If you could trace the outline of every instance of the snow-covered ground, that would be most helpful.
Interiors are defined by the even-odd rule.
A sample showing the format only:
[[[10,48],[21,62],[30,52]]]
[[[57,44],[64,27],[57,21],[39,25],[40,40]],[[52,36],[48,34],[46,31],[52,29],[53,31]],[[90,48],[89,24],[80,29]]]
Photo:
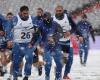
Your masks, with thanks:
[[[72,80],[100,80],[100,50],[90,50],[89,53],[88,61],[86,67],[85,67],[81,65],[80,66],[79,57],[80,56],[76,55],[74,56],[74,60],[71,73]],[[28,79],[31,80],[45,80],[44,77],[45,77],[44,70],[43,68],[43,72],[42,76],[39,77],[38,74],[37,70],[34,66],[32,69],[32,74],[30,78]],[[51,75],[51,80],[54,80],[54,65],[52,66]],[[8,76],[8,74],[4,75],[6,76],[0,78],[0,80],[7,80]],[[19,78],[19,80],[22,80],[22,78]],[[8,70],[9,68],[10,63],[8,66]]]
[[[74,59],[72,68],[71,73],[72,80],[100,80],[100,45],[99,44],[100,36],[97,36],[96,38],[96,42],[97,43],[93,44],[90,38],[90,48],[89,52],[88,61],[86,67],[82,66],[80,63],[79,59],[79,55],[74,55]],[[43,68],[43,72],[42,76],[38,76],[37,68],[33,67],[32,68],[32,74],[30,78],[28,79],[31,80],[46,80],[44,79],[45,77],[44,70]],[[54,80],[54,68],[55,64],[53,64],[51,72],[51,80]],[[7,79],[9,75],[10,74],[6,74],[4,77],[0,77],[0,80],[7,80]],[[9,69],[10,63],[7,68],[9,72]],[[22,80],[22,78],[19,78],[19,80]]]
[[[71,73],[72,79],[73,80],[100,80],[100,50],[90,50],[89,52],[88,61],[86,67],[85,67],[81,65],[80,64],[79,60],[79,56],[74,56],[74,60]]]

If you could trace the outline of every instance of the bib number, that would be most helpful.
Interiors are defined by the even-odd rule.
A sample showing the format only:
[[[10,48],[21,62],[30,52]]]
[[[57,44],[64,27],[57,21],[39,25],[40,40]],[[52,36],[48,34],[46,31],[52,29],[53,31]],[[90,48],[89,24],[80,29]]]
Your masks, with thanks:
[[[21,32],[21,39],[30,39],[31,37],[31,32]]]

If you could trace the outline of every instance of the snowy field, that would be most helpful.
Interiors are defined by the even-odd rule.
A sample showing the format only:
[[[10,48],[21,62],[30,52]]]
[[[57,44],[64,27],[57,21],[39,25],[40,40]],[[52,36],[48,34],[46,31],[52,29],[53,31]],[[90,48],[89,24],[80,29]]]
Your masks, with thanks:
[[[72,80],[100,80],[100,50],[90,50],[89,52],[89,56],[87,66],[85,67],[84,68],[81,64],[80,66],[79,60],[79,56],[77,55],[74,56],[74,60],[71,73]],[[37,70],[34,66],[32,69],[32,74],[30,78],[28,79],[31,80],[45,80],[44,77],[45,77],[44,70],[43,68],[43,72],[42,76],[39,77],[38,74]],[[52,66],[51,75],[51,79],[49,80],[54,80],[54,65]],[[4,75],[6,76],[0,78],[0,80],[7,80],[8,76],[10,75],[8,74]],[[17,79],[20,80],[22,80],[22,78]],[[9,68],[10,63],[8,66],[8,70]]]
[[[74,59],[72,68],[71,73],[72,80],[100,80],[100,45],[99,44],[100,36],[98,37],[96,37],[96,42],[97,43],[93,44],[90,38],[90,47],[91,49],[89,51],[89,56],[88,60],[87,65],[88,66],[84,67],[81,65],[80,66],[79,57],[78,55],[74,55]],[[32,68],[32,74],[30,78],[28,79],[31,80],[45,80],[44,77],[45,77],[44,70],[43,68],[43,72],[42,76],[38,76],[37,68],[33,67]],[[54,80],[54,66],[56,65],[53,64],[51,72],[51,79],[49,80]],[[4,77],[0,77],[0,80],[7,80],[7,79],[9,75],[10,74],[5,74],[5,76]],[[8,72],[9,71],[9,67],[10,63],[7,68],[8,68]],[[20,80],[22,80],[22,78],[17,79]],[[63,76],[63,73],[62,74]]]

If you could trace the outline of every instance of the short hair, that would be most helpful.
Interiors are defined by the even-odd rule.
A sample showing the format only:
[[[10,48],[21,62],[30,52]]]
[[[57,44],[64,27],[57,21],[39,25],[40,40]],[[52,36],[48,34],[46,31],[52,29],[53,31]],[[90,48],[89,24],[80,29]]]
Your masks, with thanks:
[[[25,6],[20,7],[20,12],[25,11],[25,10],[28,11],[29,11],[29,10],[28,6],[27,6],[23,5]]]
[[[56,8],[62,8],[63,10],[63,6],[61,5],[57,5]]]
[[[87,20],[87,15],[85,13],[82,17],[83,19],[86,18]]]
[[[43,16],[45,18],[46,17],[51,18],[51,13],[49,12],[45,12]]]
[[[41,8],[37,8],[37,10],[41,10],[43,13],[43,9]]]
[[[9,15],[13,15],[12,11],[11,13],[10,11],[8,14],[7,12],[7,17]]]

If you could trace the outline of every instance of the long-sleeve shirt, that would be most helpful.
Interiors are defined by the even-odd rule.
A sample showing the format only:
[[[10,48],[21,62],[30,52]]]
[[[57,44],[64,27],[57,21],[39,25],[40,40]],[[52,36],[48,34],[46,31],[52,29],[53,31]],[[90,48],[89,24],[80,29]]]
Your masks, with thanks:
[[[50,24],[48,25],[46,24],[42,21],[40,25],[40,28],[42,37],[42,41],[44,45],[45,45],[47,49],[55,49],[60,46],[58,44],[59,37],[60,39],[63,33],[63,31],[59,24],[52,20]],[[54,43],[50,43],[49,44],[48,39],[50,36],[54,39]]]
[[[83,37],[84,38],[85,38],[89,39],[89,35],[91,35],[92,38],[95,43],[95,38],[93,28],[91,24],[87,21],[81,21],[77,24],[78,28],[78,29]]]

